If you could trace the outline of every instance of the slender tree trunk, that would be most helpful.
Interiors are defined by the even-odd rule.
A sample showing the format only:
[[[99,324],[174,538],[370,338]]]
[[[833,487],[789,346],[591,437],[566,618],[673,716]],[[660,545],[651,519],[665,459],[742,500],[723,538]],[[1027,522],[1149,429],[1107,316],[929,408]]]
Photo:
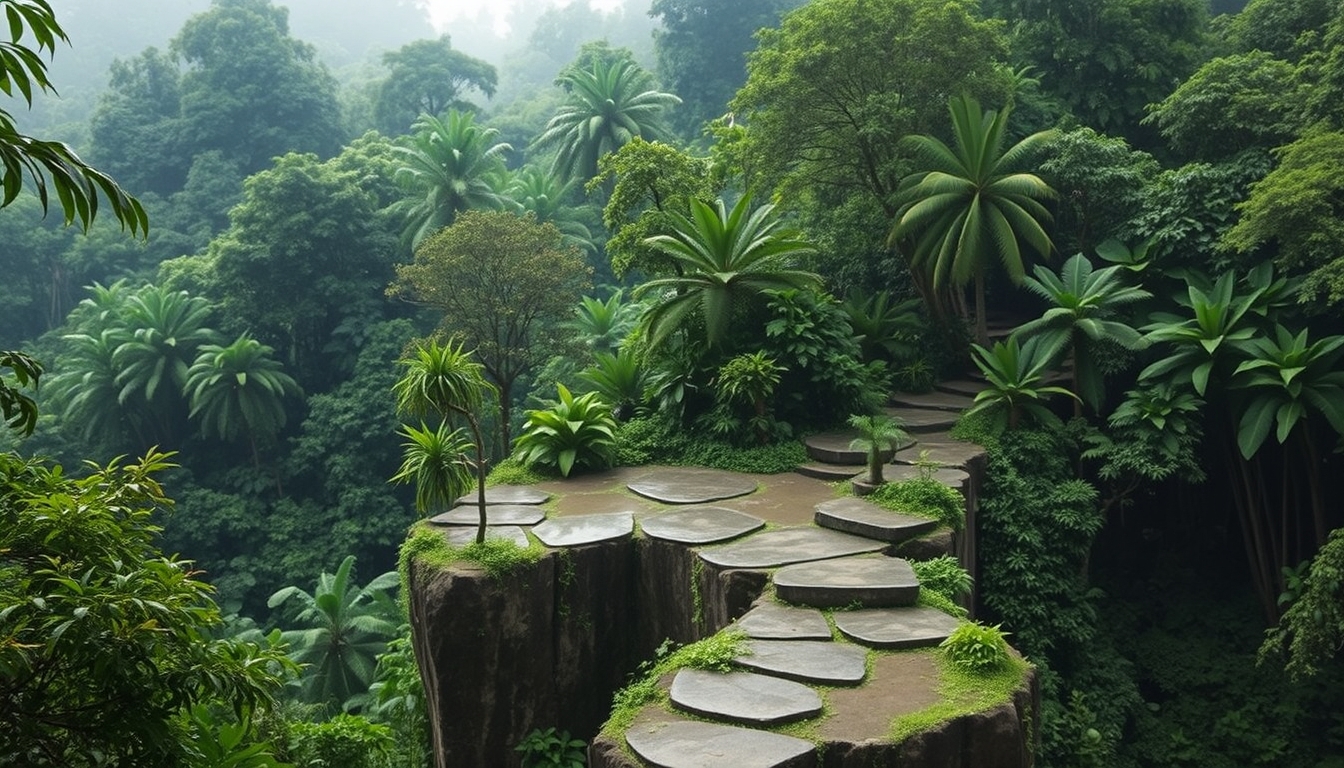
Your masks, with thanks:
[[[1260,602],[1267,622],[1272,623],[1278,619],[1276,597],[1273,591],[1274,577],[1266,557],[1266,551],[1273,553],[1273,542],[1267,542],[1260,520],[1261,492],[1257,489],[1251,462],[1242,458],[1234,446],[1228,446],[1229,470],[1237,474],[1232,487],[1234,501],[1241,524],[1242,534],[1255,592]]]
[[[484,544],[487,525],[486,498],[486,465],[483,438],[478,422],[474,415],[467,413],[467,420],[472,431],[477,453],[476,463],[477,485],[478,527],[476,539],[476,544]]]
[[[976,272],[974,281],[976,323],[976,333],[977,343],[986,348],[990,348],[985,303],[985,282],[983,270]]]
[[[1329,528],[1321,484],[1320,467],[1321,461],[1308,425],[1304,420],[1300,433],[1306,456],[1307,474],[1315,537],[1314,546],[1317,550],[1326,543],[1329,535]]]

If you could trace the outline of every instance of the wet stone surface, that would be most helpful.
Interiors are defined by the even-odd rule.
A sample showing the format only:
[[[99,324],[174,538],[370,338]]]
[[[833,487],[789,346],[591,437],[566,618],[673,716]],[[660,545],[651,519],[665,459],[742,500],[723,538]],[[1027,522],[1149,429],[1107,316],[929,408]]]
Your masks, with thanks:
[[[648,516],[641,519],[640,526],[646,536],[691,545],[703,545],[732,539],[763,527],[766,523],[757,517],[723,507],[707,506],[696,506]]]
[[[681,669],[673,680],[669,693],[673,705],[684,711],[718,720],[747,725],[771,725],[797,721],[819,715],[822,709],[822,700],[817,692],[801,683],[749,672],[725,673],[692,669]]]
[[[516,505],[538,505],[543,504],[551,498],[551,494],[531,486],[500,485],[487,488],[485,493],[487,505],[507,504]],[[474,492],[458,498],[457,504],[476,504],[478,500],[477,494]]]
[[[889,400],[890,405],[902,408],[941,410],[959,413],[972,407],[974,403],[973,396],[935,390],[927,393],[894,393]]]
[[[749,640],[746,644],[747,653],[734,659],[735,663],[758,672],[804,683],[841,686],[856,685],[863,681],[865,674],[866,650],[860,646],[826,641],[787,641]]]
[[[802,768],[816,766],[815,745],[802,739],[735,726],[680,720],[637,723],[626,732],[626,741],[638,756],[652,765],[661,768]]]
[[[902,559],[889,557],[854,557],[795,564],[780,568],[773,576],[778,597],[791,603],[819,607],[841,607],[857,604],[862,607],[873,608],[915,604],[919,595],[919,583],[909,563]]]
[[[894,460],[895,464],[914,464],[918,462],[928,461],[940,466],[959,470],[965,468],[971,460],[985,453],[984,447],[971,443],[958,441],[946,436],[921,439],[918,450],[899,455]]]
[[[815,520],[818,525],[827,528],[887,542],[896,543],[918,537],[935,529],[939,525],[936,520],[898,513],[856,497],[841,497],[824,502],[816,506]]]
[[[700,557],[707,562],[726,568],[764,568],[862,553],[879,551],[885,547],[885,543],[834,531],[813,527],[770,530],[755,534],[742,540],[701,550]]]
[[[904,608],[866,609],[851,611],[837,611],[833,615],[837,628],[847,637],[868,647],[886,649],[903,649],[939,645],[962,621],[937,609],[925,606],[902,607]]]
[[[809,456],[817,461],[833,464],[864,466],[867,460],[867,453],[865,449],[851,447],[852,441],[860,436],[857,430],[842,430],[833,432],[813,434],[805,438],[804,443]],[[897,444],[896,452],[915,446],[915,440],[911,438]],[[883,451],[883,461],[890,461],[893,455],[893,451]]]
[[[831,640],[830,628],[823,614],[818,609],[781,605],[770,600],[758,604],[736,621],[734,628],[753,638],[768,640]]]
[[[931,471],[931,477],[949,487],[961,490],[968,484],[970,475],[965,470],[946,467],[939,467]],[[898,482],[922,477],[929,470],[913,465],[896,464],[887,468],[885,473],[887,481]]]
[[[486,505],[486,526],[508,525],[515,526],[529,526],[538,524],[545,519],[545,511],[537,506],[514,504]],[[451,525],[458,526],[465,525],[474,526],[479,524],[479,509],[475,504],[458,506],[453,509],[430,518],[429,522],[441,525]]]
[[[522,548],[528,547],[530,542],[524,529],[517,526],[505,525],[487,527],[486,536],[488,540],[494,539],[511,541],[515,546]],[[477,530],[475,527],[453,526],[442,529],[447,540],[453,547],[463,547],[475,542]]]
[[[672,504],[701,504],[750,494],[758,488],[754,479],[741,474],[712,469],[689,467],[672,467],[659,469],[628,482],[627,488],[637,494],[660,502]]]
[[[634,517],[632,512],[618,512],[602,514],[565,517],[548,520],[532,529],[532,533],[545,545],[553,548],[585,545],[633,535]]]
[[[903,429],[909,432],[918,433],[949,429],[954,426],[960,417],[960,412],[930,409],[918,409],[885,407],[883,412],[900,420]]]

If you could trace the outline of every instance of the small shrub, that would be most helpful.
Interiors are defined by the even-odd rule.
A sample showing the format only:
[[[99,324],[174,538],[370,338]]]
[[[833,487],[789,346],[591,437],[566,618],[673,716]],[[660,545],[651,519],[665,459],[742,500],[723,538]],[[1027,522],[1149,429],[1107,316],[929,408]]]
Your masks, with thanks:
[[[395,745],[390,727],[369,722],[364,717],[342,713],[323,723],[294,722],[290,728],[289,758],[295,766],[306,768],[337,766],[344,768],[380,768],[388,763],[394,753]]]
[[[961,625],[940,645],[950,661],[971,672],[985,674],[1001,669],[1009,659],[1008,646],[1000,625],[989,626],[975,622],[969,622]]]
[[[933,518],[956,531],[964,527],[965,501],[960,492],[930,477],[919,477],[898,483],[889,483],[878,488],[868,498],[875,503],[895,511]]]
[[[552,477],[527,467],[520,461],[513,457],[508,457],[497,463],[491,470],[486,480],[487,488],[499,485],[529,485],[544,481]]]
[[[567,477],[574,466],[601,468],[610,466],[614,457],[616,421],[609,405],[601,401],[596,393],[591,392],[575,398],[565,386],[557,384],[560,401],[551,409],[529,410],[526,415],[527,420],[524,432],[516,441],[514,454],[525,466],[540,465],[558,467],[562,475]]]
[[[585,744],[582,740],[572,739],[568,731],[552,728],[543,729],[533,729],[514,750],[522,753],[522,768],[583,768],[586,764]]]
[[[935,592],[953,601],[964,595],[969,595],[973,581],[968,572],[962,568],[958,560],[951,556],[943,556],[924,561],[912,561],[911,565],[920,583],[921,591],[927,590]]]
[[[756,474],[775,474],[792,470],[807,461],[806,450],[799,441],[788,441],[762,446],[740,447],[696,433],[679,430],[663,419],[651,417],[634,419],[619,426],[616,432],[616,462],[622,466],[639,466],[649,464],[661,464],[677,466],[700,466]]]

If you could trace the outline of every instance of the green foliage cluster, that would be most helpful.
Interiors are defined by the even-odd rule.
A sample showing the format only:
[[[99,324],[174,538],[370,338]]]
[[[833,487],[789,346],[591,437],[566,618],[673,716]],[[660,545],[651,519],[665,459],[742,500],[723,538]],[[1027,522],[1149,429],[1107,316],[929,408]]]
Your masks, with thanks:
[[[952,663],[972,673],[983,674],[1005,667],[1009,657],[1009,649],[1000,625],[990,626],[975,622],[964,622],[939,645]]]
[[[298,722],[291,724],[289,729],[290,739],[287,758],[297,767],[344,766],[351,768],[384,768],[390,765],[396,750],[392,730],[387,726],[370,722],[363,718],[345,713],[340,713],[323,722]]]
[[[955,557],[947,555],[927,560],[912,560],[910,564],[919,582],[922,596],[926,590],[931,591],[950,601],[956,601],[970,594],[973,584],[972,578]]]
[[[575,466],[601,470],[611,464],[615,450],[615,431],[617,424],[610,407],[598,399],[597,393],[588,393],[575,398],[563,384],[558,384],[559,402],[548,409],[527,411],[525,428],[514,445],[515,454],[525,466],[557,467],[562,476],[567,477]]]
[[[1301,577],[1301,593],[1295,596],[1286,594],[1280,599],[1291,601],[1278,626],[1269,630],[1260,653],[1261,662],[1278,652],[1287,656],[1285,670],[1294,679],[1315,676],[1337,660],[1340,648],[1344,646],[1344,529],[1336,529],[1310,562],[1306,574]]]
[[[773,444],[741,447],[683,430],[658,417],[634,419],[619,426],[616,432],[617,446],[617,463],[622,466],[653,464],[700,466],[757,474],[774,474],[791,471],[807,461],[806,451],[798,441],[786,441]]]
[[[515,751],[522,753],[522,768],[583,768],[586,764],[586,745],[581,739],[572,739],[568,731],[550,727],[545,729],[534,729],[515,747]]]
[[[462,547],[455,547],[449,544],[443,532],[426,523],[421,522],[412,527],[400,550],[399,569],[404,584],[408,583],[409,571],[412,562],[421,562],[432,568],[443,568],[459,561],[479,566],[490,578],[501,579],[538,562],[547,550],[536,542],[525,548],[519,547],[509,540],[489,538],[482,543],[472,543]]]
[[[918,477],[904,481],[884,484],[867,497],[871,501],[895,511],[931,518],[954,530],[962,530],[965,525],[965,500],[960,492],[931,477]]]

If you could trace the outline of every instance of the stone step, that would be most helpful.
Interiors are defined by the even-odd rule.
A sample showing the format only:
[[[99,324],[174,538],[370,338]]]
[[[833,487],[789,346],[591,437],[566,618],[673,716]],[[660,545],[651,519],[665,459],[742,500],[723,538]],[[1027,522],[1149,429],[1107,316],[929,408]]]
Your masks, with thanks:
[[[985,450],[981,445],[952,439],[949,435],[932,435],[922,436],[917,450],[905,452],[895,457],[892,463],[899,465],[914,465],[920,462],[929,461],[939,466],[955,469],[965,469],[972,460],[984,454]]]
[[[851,611],[836,611],[833,615],[837,628],[848,638],[867,647],[882,649],[906,649],[938,645],[950,635],[960,624],[960,620],[937,609],[926,606],[892,608],[863,609]]]
[[[908,562],[902,559],[889,557],[848,557],[837,559],[795,564],[780,568],[772,578],[778,598],[794,604],[825,608],[836,608],[854,605],[871,608],[913,605],[919,598],[919,582]]]
[[[487,526],[486,535],[486,540],[505,540],[520,548],[527,548],[530,543],[524,528],[510,525]],[[457,547],[463,547],[475,542],[477,530],[475,527],[461,526],[452,526],[441,529],[450,545]]]
[[[752,608],[735,622],[732,628],[745,633],[748,637],[766,640],[828,640],[832,638],[830,627],[823,614],[818,609],[783,605],[767,598]]]
[[[815,461],[838,465],[864,466],[867,462],[867,450],[851,447],[852,442],[860,436],[858,430],[846,429],[810,435],[803,440],[808,455]],[[898,445],[896,451],[904,450],[916,444],[912,437]],[[883,461],[891,461],[893,451],[885,451]]]
[[[805,720],[819,715],[822,710],[822,701],[817,691],[797,682],[751,672],[720,672],[683,668],[676,674],[669,691],[670,700],[677,709],[696,715],[735,724],[758,726],[769,726]]]
[[[634,528],[634,517],[632,512],[609,513],[552,518],[532,529],[533,534],[545,545],[552,548],[580,546],[632,536]]]
[[[551,494],[535,487],[522,485],[501,485],[486,488],[486,505],[498,505],[502,504],[517,505],[542,505],[551,498]],[[478,504],[478,494],[474,491],[457,499],[456,505]]]
[[[886,406],[881,409],[882,412],[899,420],[903,429],[909,433],[916,439],[922,434],[945,431],[954,426],[960,417],[960,413],[951,411],[915,408],[905,408]]]
[[[785,735],[736,726],[676,719],[638,722],[625,732],[626,742],[638,757],[656,768],[814,768],[817,764],[816,746],[812,742]]]
[[[502,525],[517,526],[531,526],[542,522],[546,516],[545,512],[541,507],[521,504],[493,504],[486,507],[486,526]],[[474,504],[458,506],[448,511],[429,518],[430,523],[441,525],[474,526],[479,524],[479,507]]]
[[[742,474],[715,469],[696,467],[666,467],[649,472],[628,483],[627,488],[638,495],[668,504],[703,504],[753,493],[758,487],[756,481]]]
[[[912,539],[932,531],[938,526],[938,521],[892,511],[862,499],[853,497],[842,497],[823,502],[815,507],[815,523],[821,527],[891,543],[898,543]]]
[[[863,472],[853,465],[842,465],[818,463],[797,466],[794,471],[803,476],[830,482],[838,482],[848,480]]]
[[[765,521],[754,516],[727,508],[714,506],[694,506],[647,516],[640,520],[640,527],[644,534],[652,538],[696,546],[716,543],[733,539],[764,527]]]
[[[936,390],[928,393],[905,393],[901,392],[893,393],[889,396],[888,404],[894,407],[946,411],[959,413],[973,406],[973,397],[962,394],[955,394]]]
[[[734,663],[764,674],[810,684],[841,686],[859,685],[866,675],[866,650],[858,645],[825,641],[787,641],[749,640],[746,644],[746,653],[735,658]]]
[[[808,526],[767,530],[730,543],[700,550],[699,555],[705,562],[724,568],[761,569],[777,567],[790,564],[879,551],[885,548],[885,543],[830,530]]]
[[[969,378],[943,381],[934,385],[936,391],[973,398],[989,386],[988,382],[981,378]]]
[[[970,475],[966,470],[947,467],[940,467],[928,469],[914,465],[900,464],[895,464],[885,468],[884,473],[887,481],[900,482],[922,477],[926,473],[933,479],[938,481],[965,494],[969,487]]]

